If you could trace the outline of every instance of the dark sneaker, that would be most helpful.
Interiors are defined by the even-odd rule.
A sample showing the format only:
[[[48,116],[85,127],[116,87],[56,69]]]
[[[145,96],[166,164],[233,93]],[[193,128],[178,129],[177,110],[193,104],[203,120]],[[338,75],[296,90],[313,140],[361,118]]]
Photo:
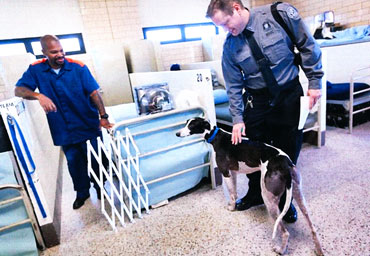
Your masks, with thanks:
[[[263,200],[260,196],[254,197],[249,197],[245,196],[245,197],[236,201],[236,209],[239,211],[243,211],[248,209],[252,207],[264,204]]]

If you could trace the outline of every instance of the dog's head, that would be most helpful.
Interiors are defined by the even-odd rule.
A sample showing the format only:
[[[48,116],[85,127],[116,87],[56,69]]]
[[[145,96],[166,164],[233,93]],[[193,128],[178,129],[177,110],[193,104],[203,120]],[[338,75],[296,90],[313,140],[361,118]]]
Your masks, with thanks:
[[[187,120],[185,127],[176,133],[176,136],[180,137],[184,137],[189,136],[193,134],[202,134],[207,131],[209,131],[211,130],[211,126],[209,122],[203,118],[197,117]]]

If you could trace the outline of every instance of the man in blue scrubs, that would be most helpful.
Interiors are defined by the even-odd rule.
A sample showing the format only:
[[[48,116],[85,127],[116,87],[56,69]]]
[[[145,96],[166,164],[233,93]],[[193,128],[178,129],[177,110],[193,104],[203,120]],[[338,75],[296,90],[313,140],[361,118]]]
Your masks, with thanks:
[[[61,146],[66,157],[69,171],[73,181],[75,191],[77,191],[77,195],[73,205],[73,209],[79,209],[89,197],[90,180],[87,170],[87,148],[86,141],[90,139],[92,144],[96,151],[97,145],[97,137],[102,137],[101,127],[108,129],[114,125],[109,122],[101,96],[98,90],[99,86],[91,74],[86,65],[81,62],[66,57],[59,40],[56,36],[50,35],[45,35],[40,40],[43,54],[47,57],[31,64],[22,77],[16,84],[15,95],[30,100],[38,100],[41,106],[46,113],[54,145]],[[98,185],[94,184],[99,200],[100,198],[100,190]],[[96,161],[93,161],[94,170],[98,170]],[[37,88],[39,92],[34,92]]]

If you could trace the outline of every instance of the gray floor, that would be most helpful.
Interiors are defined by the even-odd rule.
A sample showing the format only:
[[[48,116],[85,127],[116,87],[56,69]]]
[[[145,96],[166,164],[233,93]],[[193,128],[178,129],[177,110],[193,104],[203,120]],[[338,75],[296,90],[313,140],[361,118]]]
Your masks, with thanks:
[[[66,171],[63,197],[61,245],[44,251],[40,255],[213,255],[275,255],[272,251],[272,224],[263,205],[243,212],[229,212],[226,208],[226,201],[223,187],[212,190],[208,184],[186,195],[170,201],[168,205],[152,210],[150,214],[145,214],[143,219],[136,219],[136,223],[128,223],[125,227],[119,226],[117,232],[113,232],[107,221],[100,212],[100,205],[92,189],[91,198],[80,210],[72,210],[72,203],[74,199],[74,193],[71,188],[71,181]],[[370,255],[370,211],[369,207],[370,157],[370,121],[368,123],[355,127],[352,136],[347,130],[328,127],[325,146],[319,149],[310,145],[304,145],[298,164],[303,178],[303,188],[312,219],[321,240],[325,255]],[[314,255],[313,244],[307,225],[302,217],[294,224],[287,225],[290,235],[288,255]],[[239,175],[238,192],[241,197],[247,188],[245,175]]]

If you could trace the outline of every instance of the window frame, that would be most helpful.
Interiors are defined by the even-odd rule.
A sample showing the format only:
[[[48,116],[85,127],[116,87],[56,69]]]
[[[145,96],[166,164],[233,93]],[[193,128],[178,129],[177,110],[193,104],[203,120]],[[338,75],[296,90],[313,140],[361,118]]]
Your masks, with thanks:
[[[19,43],[23,43],[27,52],[34,54],[38,60],[39,59],[45,57],[45,56],[41,54],[39,55],[35,55],[32,45],[33,42],[39,42],[41,37],[30,37],[26,38],[8,39],[0,40],[0,45],[10,44]],[[70,55],[81,54],[86,53],[86,50],[83,38],[82,33],[75,33],[71,34],[55,35],[60,39],[62,39],[77,38],[79,42],[80,47],[80,51],[69,51],[65,52],[66,55]]]
[[[142,28],[144,37],[144,39],[147,39],[147,32],[151,31],[162,30],[177,28],[180,29],[181,35],[181,39],[177,40],[174,40],[160,41],[160,44],[170,44],[174,43],[187,42],[201,40],[201,37],[195,38],[186,38],[185,32],[185,28],[201,26],[210,25],[214,26],[215,30],[215,35],[219,35],[219,28],[216,26],[211,22],[204,22],[202,23],[191,23],[187,24],[169,25],[164,26],[144,27]]]

